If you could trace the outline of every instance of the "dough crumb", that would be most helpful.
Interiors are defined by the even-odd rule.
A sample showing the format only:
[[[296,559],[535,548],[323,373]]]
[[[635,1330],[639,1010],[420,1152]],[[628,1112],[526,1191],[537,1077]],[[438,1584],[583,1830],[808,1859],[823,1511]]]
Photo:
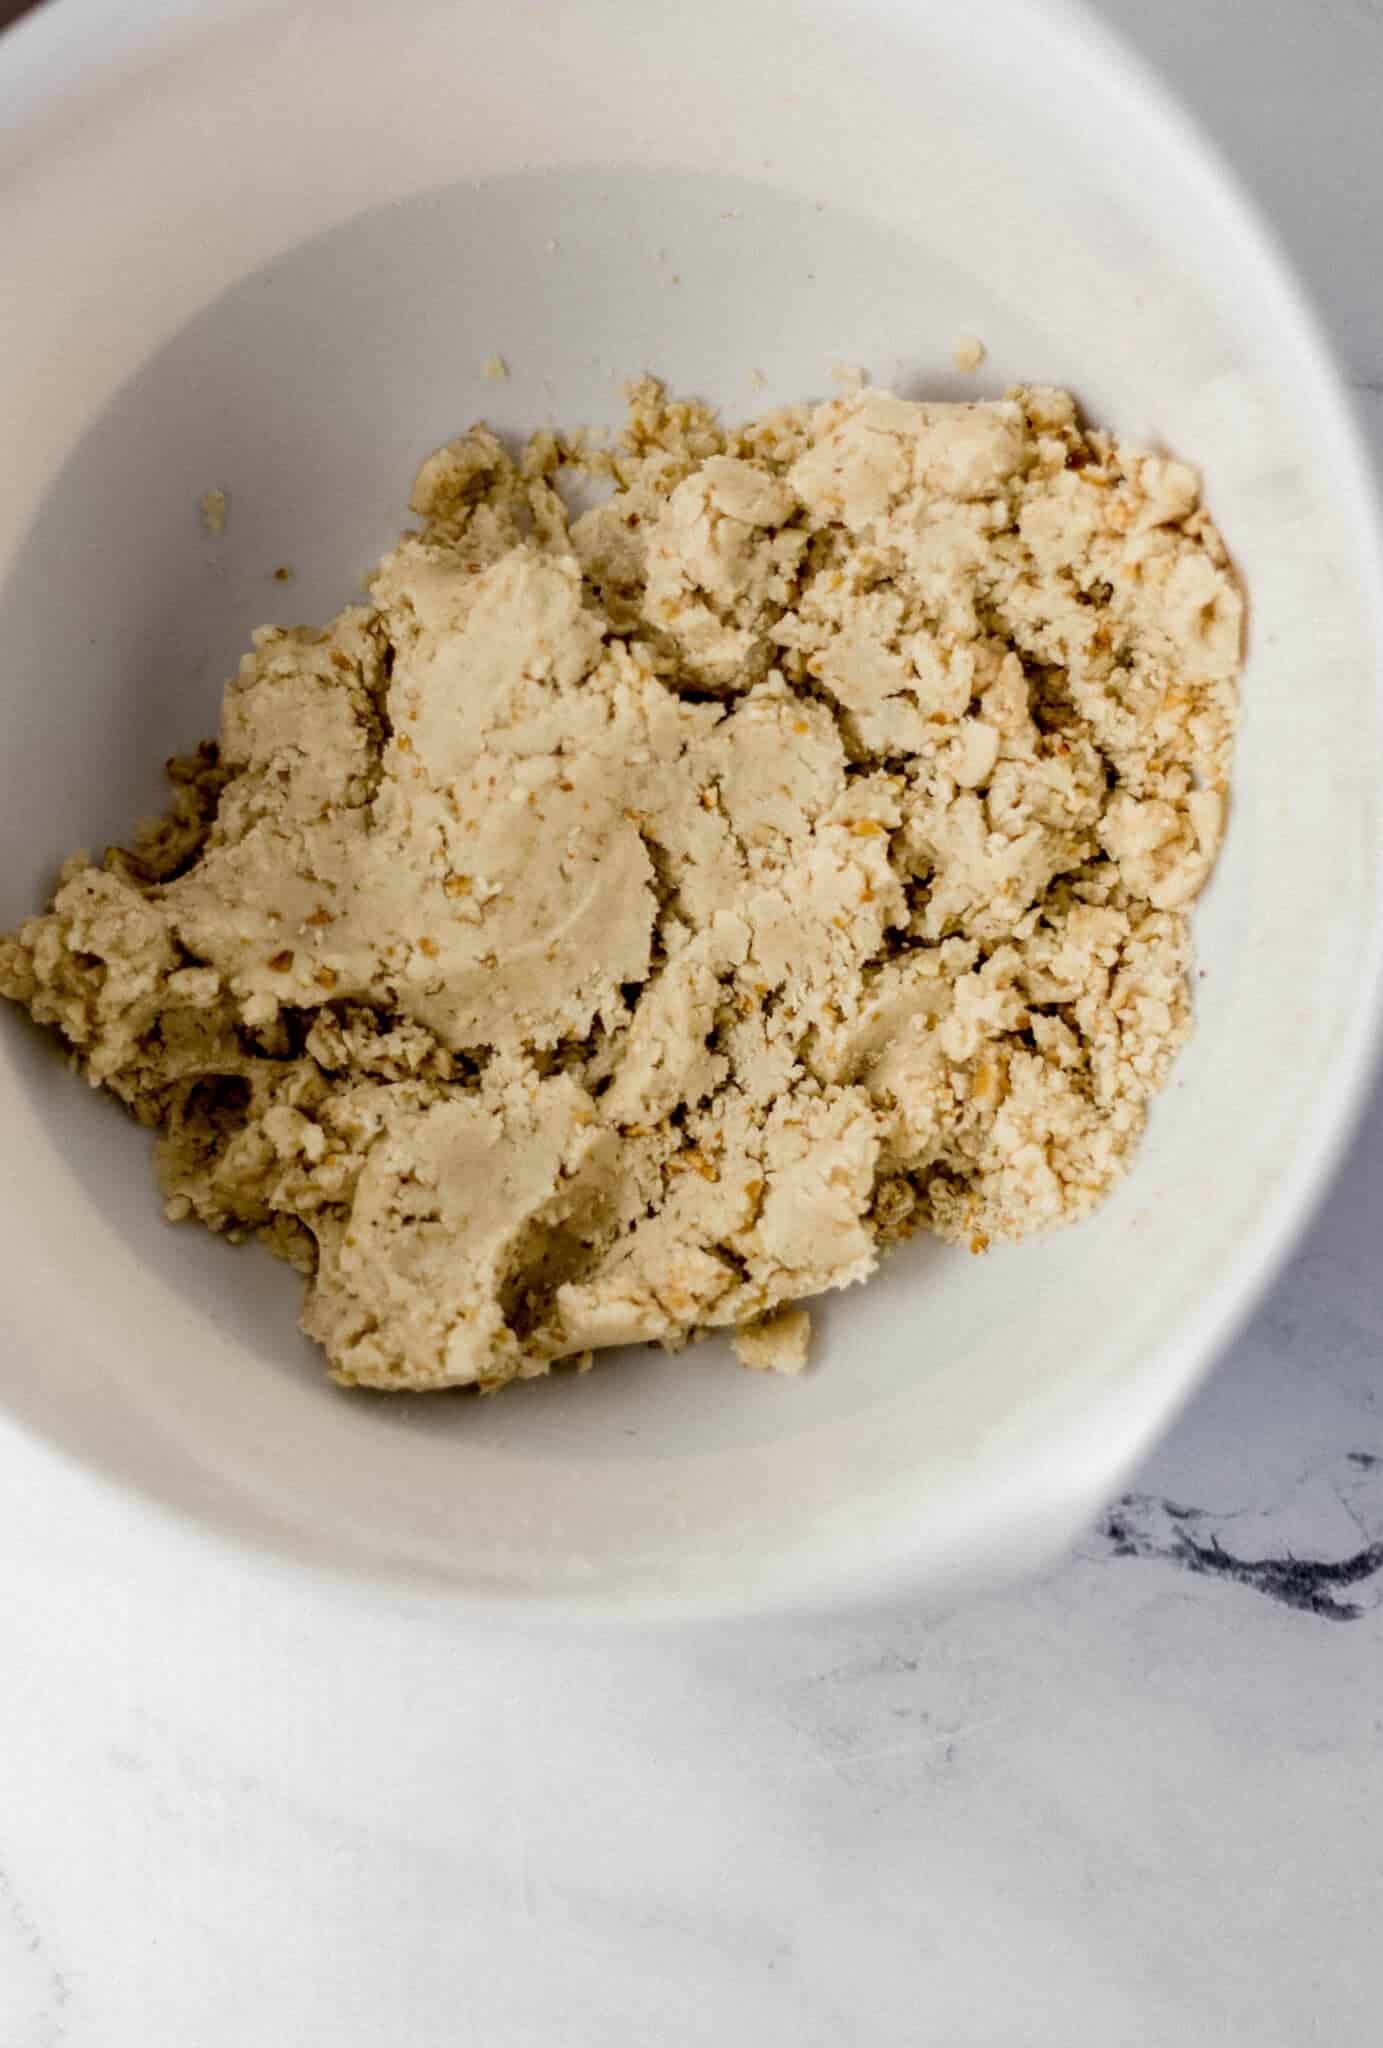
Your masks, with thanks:
[[[803,1299],[868,1278],[884,1248],[922,1229],[976,1250],[1080,1219],[1122,1176],[1189,1024],[1190,908],[1213,866],[1227,811],[1243,599],[1191,468],[1083,427],[1068,393],[1027,386],[987,404],[920,403],[855,384],[823,406],[773,410],[738,427],[642,378],[617,439],[541,428],[516,455],[482,422],[426,458],[412,486],[412,524],[353,604],[322,628],[261,626],[224,693],[219,740],[172,764],[169,809],[100,861],[69,859],[48,910],[0,941],[0,990],[62,1036],[83,1071],[153,1130],[164,1214],[264,1244],[305,1276],[303,1322],[340,1382],[395,1390],[498,1386],[612,1346],[736,1330],[742,1357],[783,1370],[805,1344]]]
[[[504,358],[498,354],[493,354],[486,358],[481,367],[482,375],[485,379],[495,382],[503,382],[508,380],[510,374],[508,366]]]
[[[286,583],[292,580],[295,574],[293,566],[289,564],[282,564],[273,570],[273,580],[280,583]]]
[[[740,1364],[751,1370],[786,1375],[799,1375],[807,1365],[811,1327],[809,1314],[800,1307],[787,1307],[738,1328],[733,1339],[735,1354]]]
[[[204,531],[209,538],[218,539],[224,534],[229,512],[229,494],[221,488],[208,488],[201,496],[198,502],[199,514]]]
[[[963,373],[977,373],[986,360],[987,350],[983,341],[974,335],[959,336],[952,350],[952,358],[955,368]]]

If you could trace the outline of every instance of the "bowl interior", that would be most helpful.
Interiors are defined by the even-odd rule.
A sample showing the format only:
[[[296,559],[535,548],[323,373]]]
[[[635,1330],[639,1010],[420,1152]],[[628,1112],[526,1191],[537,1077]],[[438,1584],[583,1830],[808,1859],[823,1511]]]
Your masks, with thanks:
[[[214,729],[221,686],[254,623],[327,616],[398,531],[418,457],[478,414],[502,428],[618,417],[622,380],[647,368],[738,413],[828,390],[837,358],[915,395],[992,395],[1013,379],[1070,383],[1095,418],[1194,458],[1253,597],[1252,648],[1231,840],[1200,921],[1199,1026],[1128,1185],[1092,1223],[1053,1241],[976,1258],[924,1244],[894,1254],[875,1283],[820,1308],[815,1373],[794,1385],[739,1372],[724,1345],[606,1358],[589,1378],[415,1404],[331,1391],[294,1326],[298,1281],[268,1260],[162,1224],[141,1134],[71,1080],[52,1050],[14,1016],[0,1018],[0,1106],[17,1166],[5,1196],[14,1301],[0,1390],[15,1412],[119,1482],[291,1553],[536,1601],[705,1605],[812,1598],[897,1570],[958,1574],[1052,1540],[1078,1517],[1182,1390],[1299,1210],[1360,1071],[1374,966],[1379,828],[1367,493],[1326,365],[1274,265],[1191,140],[1081,16],[1031,7],[834,9],[782,1],[675,22],[615,0],[562,14],[434,4],[374,5],[196,5],[176,28],[139,29],[67,0],[91,31],[77,64],[40,18],[13,77],[0,241],[19,314],[0,337],[0,400],[16,462],[0,524],[0,620],[7,743],[0,914],[6,927],[36,906],[64,852],[116,837],[158,801],[161,758]],[[963,331],[989,344],[981,378],[957,376],[949,352]],[[213,484],[231,500],[223,538],[202,531],[196,501]]]

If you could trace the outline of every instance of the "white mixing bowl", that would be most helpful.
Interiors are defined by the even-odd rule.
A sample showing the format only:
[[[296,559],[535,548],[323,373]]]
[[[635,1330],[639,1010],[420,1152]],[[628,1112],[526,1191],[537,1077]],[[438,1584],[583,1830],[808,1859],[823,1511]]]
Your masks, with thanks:
[[[157,800],[161,757],[214,728],[221,684],[256,621],[327,616],[398,529],[417,458],[480,412],[502,427],[617,417],[621,379],[647,367],[738,412],[826,390],[836,357],[910,392],[996,392],[1014,378],[1070,382],[1095,418],[1193,457],[1252,594],[1252,640],[1232,834],[1200,923],[1199,1025],[1125,1190],[1081,1230],[979,1259],[924,1243],[894,1254],[875,1283],[823,1307],[816,1371],[797,1384],[741,1373],[718,1341],[671,1360],[646,1351],[488,1401],[341,1395],[294,1327],[298,1282],[265,1256],[162,1223],[141,1133],[66,1074],[51,1045],[7,1013],[0,1050],[5,1242],[3,1398],[11,1417],[150,1505],[292,1559],[518,1608],[673,1616],[824,1601],[907,1586],[934,1594],[1037,1557],[1079,1525],[1184,1396],[1305,1215],[1358,1101],[1377,1013],[1379,938],[1378,519],[1329,356],[1258,222],[1164,96],[1082,12],[1019,1],[704,0],[696,11],[625,0],[496,6],[476,0],[56,0],[0,45],[1,678],[5,740],[0,915],[7,926],[40,903],[60,854],[116,836]],[[982,335],[991,357],[978,384],[949,367],[958,334]],[[204,534],[195,507],[209,485],[231,494],[225,538]],[[513,370],[504,386],[481,375],[495,351]]]

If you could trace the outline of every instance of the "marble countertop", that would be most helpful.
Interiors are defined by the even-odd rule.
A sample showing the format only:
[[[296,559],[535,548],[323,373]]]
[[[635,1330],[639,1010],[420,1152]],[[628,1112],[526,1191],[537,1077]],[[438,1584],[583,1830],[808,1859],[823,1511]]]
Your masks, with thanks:
[[[614,2044],[991,2048],[1288,2048],[1378,2041],[1383,1988],[1383,1093],[1377,1095],[1331,1197],[1289,1267],[1189,1411],[1069,1556],[1036,1581],[939,1619],[894,1614],[615,1644],[456,1635],[453,1624],[179,1545],[1,1427],[0,2045],[9,2048],[356,2048],[450,2043],[609,2048]],[[1327,313],[1383,460],[1383,9],[1377,0],[1107,0],[1103,10],[1174,77],[1268,208]]]

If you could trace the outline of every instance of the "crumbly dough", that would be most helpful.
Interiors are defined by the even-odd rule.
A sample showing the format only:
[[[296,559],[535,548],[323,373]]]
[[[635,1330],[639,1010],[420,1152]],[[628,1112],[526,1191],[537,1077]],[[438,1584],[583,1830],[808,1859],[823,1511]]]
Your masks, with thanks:
[[[733,430],[646,380],[614,447],[540,432],[516,460],[480,425],[424,462],[411,501],[422,526],[382,562],[370,596],[321,630],[261,628],[225,696],[219,745],[175,765],[172,809],[99,865],[70,860],[50,908],[0,945],[0,987],[65,1036],[84,1072],[160,1132],[156,1161],[169,1217],[263,1239],[307,1276],[303,1322],[342,1381],[392,1389],[497,1384],[612,1345],[734,1326],[748,1364],[794,1367],[805,1353],[806,1321],[784,1306],[868,1276],[885,1242],[923,1227],[976,1249],[1085,1215],[1121,1174],[1188,1024],[1188,909],[1209,872],[1225,821],[1242,599],[1189,467],[1082,430],[1064,392],[1020,388],[1000,404],[921,404],[867,389]],[[574,470],[608,479],[610,495],[570,518],[558,485]]]
[[[782,1375],[796,1375],[804,1369],[808,1359],[810,1336],[810,1317],[805,1309],[790,1306],[777,1309],[754,1322],[742,1325],[735,1334],[734,1349],[739,1362],[751,1370],[772,1372]]]

